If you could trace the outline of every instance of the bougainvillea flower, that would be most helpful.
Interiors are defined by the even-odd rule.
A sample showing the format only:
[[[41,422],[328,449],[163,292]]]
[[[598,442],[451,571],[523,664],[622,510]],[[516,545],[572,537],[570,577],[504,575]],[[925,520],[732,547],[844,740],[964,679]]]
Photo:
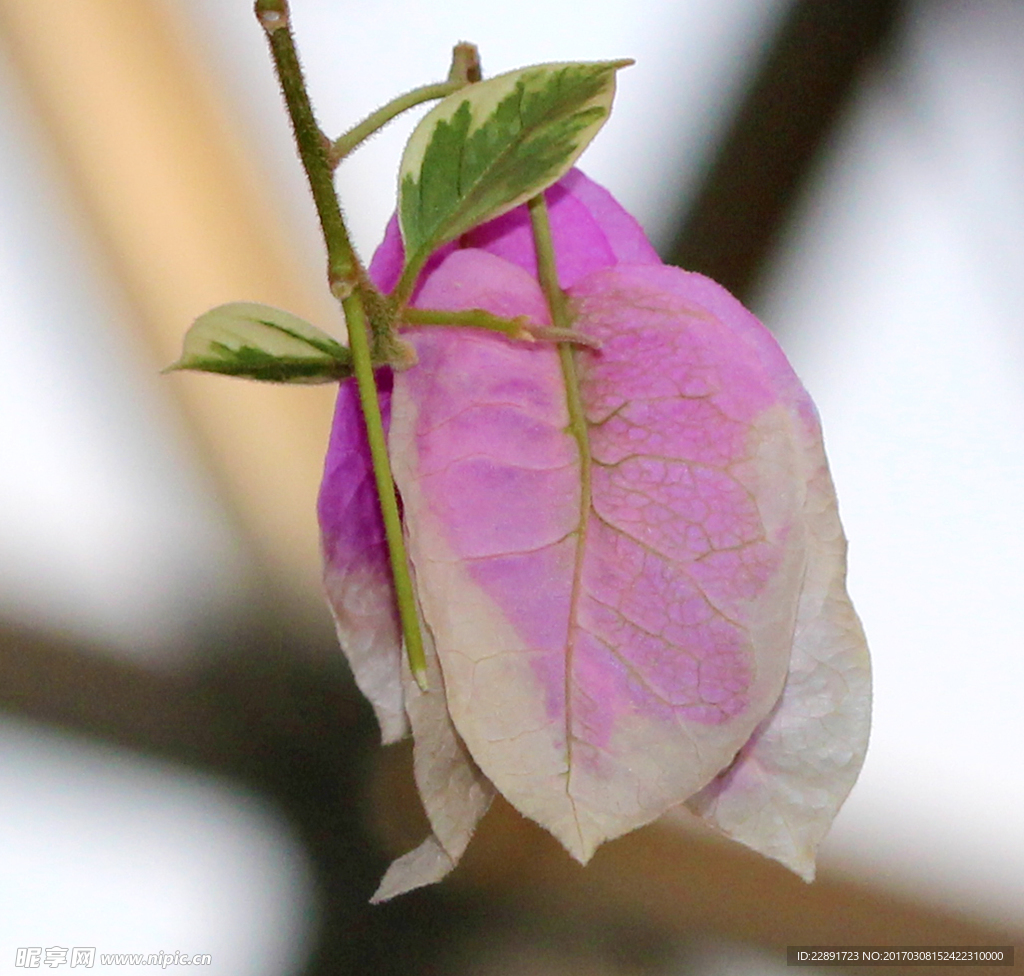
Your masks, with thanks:
[[[574,170],[547,192],[560,283],[569,298],[574,328],[600,347],[577,350],[568,376],[555,347],[462,328],[421,327],[405,331],[419,364],[395,376],[389,399],[389,442],[427,644],[430,691],[418,690],[403,663],[394,613],[383,536],[351,383],[342,387],[320,503],[328,592],[356,678],[378,712],[386,741],[402,735],[406,715],[414,732],[416,777],[433,835],[391,867],[376,897],[382,899],[438,879],[455,865],[495,789],[585,862],[599,845],[685,804],[729,836],[812,877],[815,850],[858,773],[867,741],[870,672],[863,636],[845,591],[845,547],[814,408],[769,332],[727,292],[707,278],[662,265],[634,220],[603,190]],[[423,271],[413,305],[449,311],[474,308],[549,324],[547,304],[537,281],[528,217],[520,207],[437,252]],[[379,286],[389,288],[402,268],[401,240],[393,224],[370,269]]]

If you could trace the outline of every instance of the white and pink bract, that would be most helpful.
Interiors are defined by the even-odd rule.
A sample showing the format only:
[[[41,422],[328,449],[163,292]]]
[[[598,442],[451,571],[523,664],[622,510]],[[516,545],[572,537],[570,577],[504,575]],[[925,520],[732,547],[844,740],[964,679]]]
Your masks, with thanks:
[[[870,726],[870,667],[863,633],[845,590],[845,544],[814,407],[770,333],[735,299],[709,278],[662,264],[638,225],[605,190],[574,169],[546,192],[560,284],[568,296],[575,330],[599,346],[574,353],[586,437],[571,428],[565,381],[555,345],[514,341],[483,330],[428,326],[403,330],[419,361],[405,372],[380,374],[382,402],[428,654],[429,691],[420,691],[404,663],[386,548],[354,380],[341,386],[319,505],[327,591],[356,680],[375,708],[386,742],[414,733],[416,779],[434,833],[388,870],[377,901],[440,879],[455,866],[495,790],[585,862],[600,843],[643,825],[683,803],[727,835],[812,878],[816,850],[860,770]],[[547,302],[537,280],[529,217],[522,206],[437,251],[423,271],[411,305],[451,311],[475,308],[549,325]],[[402,269],[402,240],[393,220],[369,270],[379,288],[390,290]]]

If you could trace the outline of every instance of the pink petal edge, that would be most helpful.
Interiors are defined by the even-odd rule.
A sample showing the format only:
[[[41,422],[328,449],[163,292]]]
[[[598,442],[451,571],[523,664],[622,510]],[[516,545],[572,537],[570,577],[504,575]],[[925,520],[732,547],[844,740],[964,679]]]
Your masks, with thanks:
[[[385,744],[399,740],[408,733],[401,678],[401,638],[387,545],[355,380],[341,382],[318,501],[325,590],[335,622],[339,640],[357,684],[374,708]],[[390,374],[385,375],[380,392],[382,412],[389,420],[391,395]]]

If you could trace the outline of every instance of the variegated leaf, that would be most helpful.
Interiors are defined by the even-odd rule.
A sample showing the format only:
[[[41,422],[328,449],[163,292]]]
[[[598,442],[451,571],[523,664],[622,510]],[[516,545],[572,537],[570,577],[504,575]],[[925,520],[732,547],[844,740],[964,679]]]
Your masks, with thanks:
[[[293,314],[267,305],[238,302],[219,306],[205,313],[194,322],[185,336],[182,357],[166,371],[188,370],[224,374],[277,383],[311,383],[334,382],[352,375],[350,351],[324,332]]]
[[[471,86],[446,98],[421,121],[409,140],[401,164],[399,179],[399,214],[408,263],[416,263],[448,241],[509,210],[556,182],[569,168],[607,119],[614,93],[616,70],[631,62],[616,62],[546,64],[514,71]]]

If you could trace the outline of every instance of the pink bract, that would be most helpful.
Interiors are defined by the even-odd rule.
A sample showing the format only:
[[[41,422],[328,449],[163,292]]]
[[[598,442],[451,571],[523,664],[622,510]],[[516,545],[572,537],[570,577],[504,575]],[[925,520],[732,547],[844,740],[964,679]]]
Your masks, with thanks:
[[[561,285],[570,297],[575,328],[601,344],[573,354],[582,415],[573,420],[558,350],[469,329],[425,327],[405,331],[420,363],[394,377],[389,442],[436,685],[424,696],[401,671],[393,609],[384,630],[368,610],[392,599],[379,518],[365,493],[369,460],[351,387],[342,387],[320,503],[329,594],[357,680],[376,706],[386,740],[401,731],[395,701],[412,706],[418,780],[434,836],[391,868],[377,897],[385,898],[440,877],[456,863],[494,788],[585,861],[598,845],[685,803],[720,830],[810,876],[817,845],[857,774],[866,744],[870,692],[866,647],[845,590],[845,550],[814,408],[769,332],[721,287],[701,276],[662,265],[634,220],[602,189],[574,170],[547,193]],[[477,308],[547,323],[525,208],[519,208],[437,252],[420,278],[413,305],[446,310]],[[393,222],[370,268],[376,282],[389,288],[401,270],[401,242]],[[468,804],[444,785],[461,775],[472,787]]]

